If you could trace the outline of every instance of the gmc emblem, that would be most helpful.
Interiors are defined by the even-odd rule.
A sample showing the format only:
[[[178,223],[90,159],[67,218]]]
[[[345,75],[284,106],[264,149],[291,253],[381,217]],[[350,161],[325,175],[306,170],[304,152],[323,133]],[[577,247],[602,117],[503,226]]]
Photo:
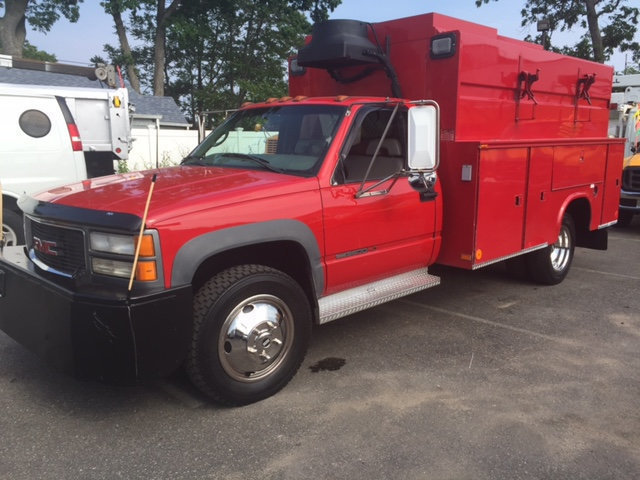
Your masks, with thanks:
[[[62,256],[63,254],[61,251],[57,250],[58,245],[55,241],[42,240],[34,235],[33,240],[33,246],[35,250],[43,254],[53,256]]]

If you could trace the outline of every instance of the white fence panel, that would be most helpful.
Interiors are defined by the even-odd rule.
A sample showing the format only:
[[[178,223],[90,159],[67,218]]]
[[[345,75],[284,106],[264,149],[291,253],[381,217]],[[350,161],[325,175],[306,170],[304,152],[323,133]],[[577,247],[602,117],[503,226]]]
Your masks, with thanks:
[[[127,167],[130,171],[146,169],[173,165],[177,165],[198,143],[198,134],[197,130],[160,129],[156,130],[155,126],[132,128],[133,147],[130,152]]]

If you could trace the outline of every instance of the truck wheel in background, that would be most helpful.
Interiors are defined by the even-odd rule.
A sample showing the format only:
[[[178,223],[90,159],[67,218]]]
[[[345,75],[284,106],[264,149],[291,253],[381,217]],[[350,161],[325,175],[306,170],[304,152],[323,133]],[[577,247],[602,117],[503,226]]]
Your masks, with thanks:
[[[527,264],[531,278],[535,281],[542,284],[553,285],[560,283],[566,276],[570,268],[573,257],[575,245],[575,227],[573,219],[568,213],[564,215],[557,241],[552,245],[540,250],[538,250],[527,255]]]
[[[633,219],[633,214],[632,212],[620,210],[619,213],[617,225],[625,227],[630,225]]]
[[[306,353],[311,331],[311,309],[304,291],[292,278],[280,271],[262,265],[239,265],[226,270],[216,275],[204,284],[194,296],[194,326],[192,343],[186,364],[186,369],[192,381],[202,392],[215,401],[232,405],[240,405],[255,402],[272,395],[285,386],[297,371]]]
[[[11,210],[3,209],[2,230],[6,246],[10,246],[21,245],[25,243],[24,239],[23,222],[21,215],[18,214]]]

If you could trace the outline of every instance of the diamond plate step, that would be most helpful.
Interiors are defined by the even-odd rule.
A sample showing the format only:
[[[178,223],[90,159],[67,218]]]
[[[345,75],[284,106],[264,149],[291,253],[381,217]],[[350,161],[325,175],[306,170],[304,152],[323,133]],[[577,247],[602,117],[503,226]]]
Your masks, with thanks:
[[[427,268],[423,268],[364,285],[324,297],[319,300],[320,324],[326,323],[371,307],[408,295],[440,284],[440,278],[429,274]]]

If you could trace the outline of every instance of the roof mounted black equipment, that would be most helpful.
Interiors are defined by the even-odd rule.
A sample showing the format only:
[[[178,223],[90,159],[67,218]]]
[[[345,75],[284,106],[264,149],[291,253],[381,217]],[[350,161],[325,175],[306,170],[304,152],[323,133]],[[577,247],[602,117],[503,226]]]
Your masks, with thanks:
[[[391,87],[394,97],[402,97],[401,91],[396,73],[386,53],[382,50],[374,29],[371,24],[355,20],[329,20],[314,25],[311,42],[298,51],[297,62],[300,67],[320,68],[327,70],[334,79],[341,83],[351,83],[372,74],[381,64],[392,83]],[[371,66],[351,77],[345,77],[338,72],[340,68],[367,65]],[[371,28],[376,44],[370,41],[368,35],[368,28]]]

